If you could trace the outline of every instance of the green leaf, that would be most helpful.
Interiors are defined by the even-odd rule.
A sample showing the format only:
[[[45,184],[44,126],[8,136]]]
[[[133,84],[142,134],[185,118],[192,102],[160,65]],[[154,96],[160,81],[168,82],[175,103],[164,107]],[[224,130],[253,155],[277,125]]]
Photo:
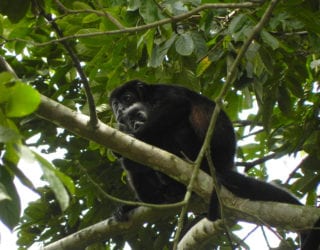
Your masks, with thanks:
[[[29,0],[1,0],[0,3],[0,13],[4,14],[2,15],[7,15],[11,22],[16,23],[20,21],[25,15],[27,12],[31,1]]]
[[[44,158],[40,155],[34,152],[35,153],[33,153],[40,164],[41,167],[43,171],[45,180],[49,182],[50,186],[50,187],[53,191],[60,205],[62,211],[66,211],[64,210],[69,206],[70,198],[67,191],[64,186],[65,183],[67,187],[74,192],[74,186],[71,179],[55,168],[52,163],[51,163]]]
[[[152,55],[150,59],[150,63],[149,63],[151,67],[157,67],[161,65],[165,56],[167,55],[168,51],[171,47],[177,36],[178,35],[174,35],[164,43],[158,46],[154,46],[153,48]]]
[[[262,30],[261,35],[262,40],[267,44],[274,50],[278,48],[279,48],[279,44],[280,44],[277,38],[273,36],[268,32],[266,30]]]
[[[81,40],[82,43],[76,47],[79,52],[79,48],[86,49],[88,49],[83,45],[88,45],[88,46],[96,48],[96,47],[100,47],[104,44],[110,42],[110,37],[108,36],[91,36],[87,37],[83,37],[78,39]],[[87,34],[92,33],[101,32],[101,30],[94,28],[83,28],[85,29],[81,29],[75,34]],[[89,52],[91,52],[90,50]]]
[[[219,61],[225,53],[223,49],[220,47],[217,48],[209,52],[208,55],[210,61],[215,62]]]
[[[89,10],[93,8],[88,4],[80,1],[73,1],[72,3],[72,7],[75,9],[85,10]]]
[[[303,98],[304,94],[304,91],[301,82],[296,79],[292,74],[288,74],[286,77],[286,85],[292,94],[300,98]]]
[[[129,11],[133,11],[137,10],[140,6],[140,0],[128,0],[127,3],[128,1],[128,5],[127,10]]]
[[[235,18],[233,18],[229,26],[228,27],[229,31],[231,34],[234,33],[238,32],[243,26],[244,24],[248,22],[248,18],[247,16],[243,14],[238,14],[240,15],[235,16]]]
[[[11,197],[9,196],[5,187],[6,186],[2,184],[4,183],[0,183],[0,203],[5,200],[11,200]]]
[[[82,21],[83,24],[87,24],[99,21],[101,18],[95,14],[90,14],[86,16],[85,16]]]
[[[10,97],[6,105],[6,115],[9,117],[20,117],[25,116],[32,113],[37,109],[39,104],[40,104],[40,96],[38,92],[30,86],[25,84],[25,83],[20,82],[16,82],[14,86],[10,88]]]
[[[153,56],[152,55],[152,52],[154,44],[154,39],[155,29],[151,29],[144,33],[140,38],[137,44],[138,49],[143,43],[146,46],[149,57]]]
[[[305,27],[304,26],[305,29],[315,33],[320,33],[320,18],[316,8],[312,9],[306,8],[304,5],[304,8],[301,8],[297,6],[289,6],[291,7],[287,9],[292,16],[293,16],[303,23]],[[298,12],[297,9],[297,8],[299,8]]]
[[[194,50],[194,42],[190,34],[191,33],[185,33],[179,36],[178,37],[175,43],[175,47],[177,52],[178,53],[184,56],[186,56],[191,55]]]
[[[205,40],[201,34],[197,32],[191,32],[191,36],[194,44],[194,51],[197,58],[201,58],[205,56],[206,55],[208,50],[206,45],[206,41]]]
[[[9,228],[12,230],[17,224],[19,220],[20,216],[21,207],[20,206],[20,200],[15,186],[13,182],[13,179],[9,172],[8,172],[4,166],[0,165],[0,193],[2,197],[2,199],[0,199],[0,218],[3,223]]]
[[[281,86],[279,86],[278,99],[278,103],[279,107],[283,114],[284,114],[287,116],[291,115],[292,109],[292,103],[290,95],[288,91],[285,87]]]
[[[201,76],[207,68],[211,65],[212,61],[208,59],[210,58],[206,57],[204,58],[203,58],[200,62],[197,67],[196,72],[197,77]]]
[[[163,17],[158,7],[154,2],[155,1],[141,1],[140,4],[140,9],[139,7],[140,14],[143,18],[146,23],[149,23],[154,22],[162,18],[164,18]]]
[[[10,128],[6,127],[0,125],[0,142],[5,143],[10,142],[14,142],[22,138],[21,137],[15,130],[14,130]]]

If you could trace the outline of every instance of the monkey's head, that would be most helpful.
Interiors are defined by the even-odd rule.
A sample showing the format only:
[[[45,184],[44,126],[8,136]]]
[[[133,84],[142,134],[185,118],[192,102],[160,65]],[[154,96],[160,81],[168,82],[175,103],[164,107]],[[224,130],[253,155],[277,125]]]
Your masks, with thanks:
[[[134,134],[143,128],[143,125],[147,122],[148,118],[148,114],[150,109],[150,105],[146,99],[146,93],[148,86],[144,83],[137,80],[133,80],[117,88],[111,93],[110,100],[110,106],[111,106],[116,119],[120,130],[126,133],[135,135]]]

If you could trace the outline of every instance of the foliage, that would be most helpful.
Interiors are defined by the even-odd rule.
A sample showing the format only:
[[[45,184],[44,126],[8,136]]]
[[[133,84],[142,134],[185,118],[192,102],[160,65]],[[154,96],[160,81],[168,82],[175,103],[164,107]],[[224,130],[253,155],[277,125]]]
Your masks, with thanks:
[[[20,213],[20,200],[13,181],[15,176],[32,189],[32,184],[18,168],[20,159],[27,159],[33,164],[38,163],[42,167],[43,175],[49,186],[36,188],[40,198],[28,206],[20,220],[18,245],[24,250],[37,241],[47,243],[54,241],[110,216],[117,205],[104,198],[103,192],[97,192],[96,184],[112,195],[124,198],[132,197],[123,182],[122,172],[110,151],[56,126],[32,114],[40,103],[39,92],[71,108],[88,114],[89,109],[79,72],[66,45],[73,49],[90,84],[99,118],[107,124],[113,125],[113,119],[107,103],[109,94],[115,87],[128,80],[137,78],[150,83],[173,83],[185,86],[213,99],[218,96],[230,67],[243,43],[262,16],[269,2],[253,3],[245,8],[205,8],[190,15],[186,14],[207,3],[229,3],[233,1],[185,1],[179,0],[157,1],[116,1],[84,0],[42,1],[0,0],[0,54],[13,68],[19,79],[8,73],[0,73],[0,219],[11,229],[18,224]],[[304,159],[284,184],[298,197],[306,196],[308,205],[316,205],[320,160],[320,87],[319,82],[320,58],[320,6],[317,0],[279,1],[270,20],[248,49],[238,66],[234,84],[225,97],[225,109],[234,122],[239,140],[250,135],[250,144],[247,139],[238,150],[238,164],[246,167],[250,174],[262,178],[267,178],[264,156],[269,155],[276,158],[292,154],[302,154]],[[155,249],[165,249],[170,246],[169,239],[175,222],[171,222],[155,226],[149,225],[139,230],[138,235],[127,235],[116,237],[104,243],[110,248],[121,249],[126,239],[134,249],[146,249],[153,245]],[[54,152],[59,148],[66,149],[66,154],[51,164],[42,156]],[[239,119],[241,112],[254,107],[255,112],[243,120]],[[33,150],[46,144],[41,156]],[[261,164],[253,166],[246,164],[261,158]],[[61,34],[48,21],[49,13]],[[28,143],[28,139],[36,137],[36,142]],[[60,37],[69,37],[61,42]],[[162,237],[156,237],[161,232]]]

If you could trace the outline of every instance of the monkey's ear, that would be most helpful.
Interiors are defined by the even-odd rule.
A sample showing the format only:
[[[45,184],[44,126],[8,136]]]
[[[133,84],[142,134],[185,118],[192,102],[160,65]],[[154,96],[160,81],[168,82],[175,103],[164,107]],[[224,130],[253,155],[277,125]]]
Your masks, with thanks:
[[[138,94],[140,100],[143,101],[148,95],[147,91],[148,87],[149,86],[145,83],[141,81],[137,80],[136,81],[136,90]]]

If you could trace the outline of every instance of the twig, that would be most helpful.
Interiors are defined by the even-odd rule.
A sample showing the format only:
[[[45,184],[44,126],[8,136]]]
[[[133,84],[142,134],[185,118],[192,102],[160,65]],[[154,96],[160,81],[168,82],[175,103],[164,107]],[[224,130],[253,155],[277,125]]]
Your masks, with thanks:
[[[73,10],[69,9],[62,4],[59,0],[54,0],[55,2],[64,12],[72,14],[89,13],[93,13],[97,15],[98,16],[104,16],[108,18],[112,23],[120,29],[126,28],[119,22],[119,21],[110,14],[108,12],[104,11],[99,11],[91,9],[79,10]]]
[[[265,131],[265,129],[261,129],[256,131],[255,131],[251,133],[245,135],[240,138],[240,140],[242,140],[249,137],[256,135]]]
[[[248,8],[255,7],[260,5],[259,3],[247,2],[242,3],[225,3],[205,4],[198,7],[188,12],[175,16],[157,21],[149,24],[143,25],[136,27],[123,28],[123,29],[107,31],[95,32],[83,34],[79,34],[61,37],[47,42],[40,43],[36,43],[32,41],[24,39],[17,38],[13,39],[4,39],[7,41],[19,41],[31,44],[35,46],[45,46],[53,43],[57,43],[68,40],[75,40],[79,38],[85,38],[89,37],[111,35],[124,34],[128,34],[140,32],[166,24],[176,22],[188,18],[193,15],[205,10],[210,9],[223,9],[230,8],[228,9],[241,8]]]
[[[260,122],[253,121],[249,120],[238,120],[233,122],[235,127],[239,127],[250,126],[254,125],[256,126],[260,126],[264,125]]]
[[[170,18],[173,16],[168,9],[162,6],[161,5],[161,4],[156,1],[158,0],[153,0],[154,3],[160,10],[164,15]]]
[[[211,192],[216,192],[219,207],[220,211],[220,216],[223,223],[223,226],[225,229],[227,237],[230,243],[231,248],[234,249],[233,247],[233,243],[232,238],[230,233],[231,231],[229,227],[225,221],[226,221],[225,218],[224,204],[223,199],[222,199],[220,194],[221,192],[219,183],[218,183],[216,171],[212,158],[211,151],[211,145],[209,144],[207,149],[206,158],[208,162],[209,167],[211,176],[213,181],[214,186],[214,190]]]
[[[291,179],[292,178],[293,178],[297,171],[301,168],[301,163],[302,165],[303,159],[302,162],[296,167],[295,168],[290,174],[285,182],[285,185],[288,185]]]
[[[277,154],[277,153],[273,152],[275,153],[272,153],[268,155],[253,161],[249,162],[236,162],[235,166],[241,166],[245,167],[245,172],[246,172],[252,168],[253,167],[260,164],[264,163],[269,160],[273,159]]]
[[[112,201],[128,205],[137,206],[141,206],[159,209],[164,209],[180,207],[184,205],[186,203],[183,201],[174,203],[166,204],[154,204],[141,202],[135,201],[130,201],[121,199],[111,195],[103,190],[99,184],[94,181],[88,173],[86,169],[79,163],[76,165],[84,172],[88,179],[94,186],[103,196],[103,197],[108,199]]]

